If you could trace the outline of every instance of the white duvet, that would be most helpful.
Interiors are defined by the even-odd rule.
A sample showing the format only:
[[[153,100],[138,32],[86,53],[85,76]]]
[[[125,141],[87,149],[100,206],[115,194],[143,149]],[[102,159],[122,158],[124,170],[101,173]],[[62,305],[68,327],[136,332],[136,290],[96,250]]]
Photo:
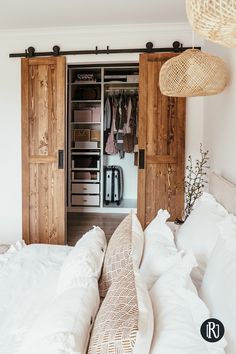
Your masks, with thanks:
[[[67,246],[39,245],[29,245],[16,253],[11,255],[6,262],[0,263],[0,354],[16,354],[24,339],[27,333],[38,316],[52,299],[56,296],[57,283],[60,269],[64,260],[71,248]]]

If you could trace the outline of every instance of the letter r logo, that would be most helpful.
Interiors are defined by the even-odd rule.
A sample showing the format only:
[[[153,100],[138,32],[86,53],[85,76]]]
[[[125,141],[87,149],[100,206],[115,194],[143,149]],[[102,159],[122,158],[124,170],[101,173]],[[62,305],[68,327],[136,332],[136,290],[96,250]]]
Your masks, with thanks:
[[[204,322],[203,323],[201,327],[201,334],[204,339],[209,342],[216,342],[220,340],[223,337],[224,333],[224,327],[221,321],[220,321],[216,319],[213,318],[209,319]]]
[[[219,331],[220,329],[220,328],[219,324],[214,323],[216,322],[209,321],[206,327],[206,331],[207,329],[206,334],[209,339],[213,338],[218,339],[220,335]]]

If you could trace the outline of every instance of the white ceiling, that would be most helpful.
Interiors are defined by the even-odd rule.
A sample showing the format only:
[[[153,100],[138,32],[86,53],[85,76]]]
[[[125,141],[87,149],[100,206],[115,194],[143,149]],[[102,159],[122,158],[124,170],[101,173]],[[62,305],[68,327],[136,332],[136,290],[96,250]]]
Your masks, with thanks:
[[[6,1],[0,0],[0,29],[19,29],[28,28],[72,26],[107,25],[150,23],[166,23],[187,22],[185,10],[185,0],[39,0],[10,0]]]

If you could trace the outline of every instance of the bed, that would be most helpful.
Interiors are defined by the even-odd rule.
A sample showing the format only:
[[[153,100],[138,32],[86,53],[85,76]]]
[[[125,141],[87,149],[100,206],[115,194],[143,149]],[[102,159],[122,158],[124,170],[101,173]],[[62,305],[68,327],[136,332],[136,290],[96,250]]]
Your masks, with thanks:
[[[234,260],[230,265],[227,248],[216,277],[213,273],[218,264],[212,255],[217,252],[216,231],[214,221],[219,219],[221,227],[229,233],[231,223],[236,237],[236,221],[230,213],[236,215],[236,186],[212,172],[209,187],[210,192],[215,198],[207,196],[202,203],[210,203],[210,211],[213,222],[209,226],[209,217],[204,220],[205,210],[197,207],[191,218],[174,236],[167,224],[168,212],[161,210],[149,226],[143,231],[136,215],[132,212],[116,229],[107,247],[105,233],[100,228],[95,227],[85,234],[75,247],[44,245],[29,245],[14,253],[8,254],[4,262],[0,257],[0,354],[70,354],[80,353],[97,354],[101,353],[166,354],[210,354],[235,354],[236,348],[234,333],[236,326],[235,312],[228,308],[236,296],[235,286],[232,282],[236,279],[236,266]],[[206,342],[200,337],[199,325],[208,317],[215,317],[222,320],[226,329],[225,337],[213,345]],[[235,241],[230,237],[232,259],[236,259]],[[192,223],[200,226],[199,219],[207,230],[191,230]],[[223,278],[227,293],[221,292]],[[224,304],[225,294],[228,299],[228,304]]]
[[[0,263],[0,354],[11,354],[16,353],[20,344],[31,327],[34,320],[54,295],[57,283],[60,268],[71,247],[63,246],[37,245],[29,245],[18,252],[12,253],[7,262]]]

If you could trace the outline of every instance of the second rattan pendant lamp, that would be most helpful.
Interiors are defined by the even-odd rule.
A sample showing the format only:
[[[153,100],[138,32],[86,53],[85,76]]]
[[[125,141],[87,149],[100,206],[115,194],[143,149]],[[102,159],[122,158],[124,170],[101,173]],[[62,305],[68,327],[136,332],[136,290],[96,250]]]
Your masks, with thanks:
[[[209,40],[223,45],[229,47],[236,47],[236,0],[186,0],[186,6],[187,14],[189,22],[192,27],[194,31],[201,35],[205,38]]]
[[[181,54],[170,59],[164,63],[160,71],[159,82],[161,93],[167,96],[178,97],[208,96],[217,94],[223,91],[227,84],[228,75],[226,66],[223,60],[217,57],[193,48],[187,50]]]

